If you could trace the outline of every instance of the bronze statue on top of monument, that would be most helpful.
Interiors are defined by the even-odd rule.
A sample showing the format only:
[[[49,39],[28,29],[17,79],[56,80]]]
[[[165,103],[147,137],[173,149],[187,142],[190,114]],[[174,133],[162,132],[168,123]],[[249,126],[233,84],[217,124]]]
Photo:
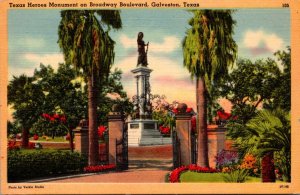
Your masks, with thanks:
[[[145,42],[143,40],[143,36],[144,36],[143,32],[139,32],[138,35],[137,39],[138,49],[138,57],[137,66],[141,65],[147,67],[148,63],[147,58],[147,53],[148,51],[149,41],[146,45]],[[145,46],[147,46],[147,48],[145,51]]]

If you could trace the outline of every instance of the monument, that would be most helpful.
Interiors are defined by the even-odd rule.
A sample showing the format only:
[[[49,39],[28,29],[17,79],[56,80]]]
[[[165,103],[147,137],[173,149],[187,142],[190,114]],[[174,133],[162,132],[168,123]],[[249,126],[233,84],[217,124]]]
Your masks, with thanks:
[[[131,71],[134,75],[136,82],[136,94],[133,98],[134,109],[134,113],[132,117],[132,120],[128,122],[128,145],[131,146],[151,145],[170,144],[172,139],[165,138],[161,135],[158,129],[157,121],[152,119],[151,89],[150,82],[150,74],[153,70],[148,68],[148,62],[147,57],[149,42],[146,45],[143,40],[144,32],[139,32],[137,37],[138,53],[138,58],[136,67]]]

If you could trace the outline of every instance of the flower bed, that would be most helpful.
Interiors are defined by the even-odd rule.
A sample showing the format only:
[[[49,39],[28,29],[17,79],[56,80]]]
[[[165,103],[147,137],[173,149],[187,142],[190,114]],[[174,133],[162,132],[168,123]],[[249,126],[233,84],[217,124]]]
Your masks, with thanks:
[[[91,173],[97,172],[101,172],[113,170],[116,168],[116,165],[112,164],[107,164],[109,165],[102,165],[90,166],[84,167],[84,172]]]
[[[19,150],[21,147],[21,143],[20,141],[10,140],[8,142],[8,150]],[[30,149],[34,149],[35,147],[35,143],[31,142],[29,142],[27,147],[25,148]]]
[[[193,165],[183,166],[179,167],[175,169],[170,173],[169,177],[169,181],[172,183],[176,183],[180,182],[180,176],[183,172],[187,171],[191,171],[201,173],[216,173],[219,171],[213,168],[202,167],[192,164]]]

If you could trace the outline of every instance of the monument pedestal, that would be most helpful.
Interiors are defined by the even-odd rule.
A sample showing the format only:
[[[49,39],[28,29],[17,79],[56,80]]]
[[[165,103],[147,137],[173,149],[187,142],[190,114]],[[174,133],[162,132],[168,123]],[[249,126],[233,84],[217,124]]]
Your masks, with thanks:
[[[129,122],[128,123],[128,145],[131,146],[139,146],[154,145],[158,145],[171,144],[171,138],[162,136],[158,129],[157,122],[156,120],[148,119],[136,119],[138,120],[133,120]]]

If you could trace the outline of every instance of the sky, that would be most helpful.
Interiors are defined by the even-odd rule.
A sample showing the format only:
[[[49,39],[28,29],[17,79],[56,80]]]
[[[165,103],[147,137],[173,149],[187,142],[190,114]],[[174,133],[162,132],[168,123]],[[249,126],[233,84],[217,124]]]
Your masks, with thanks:
[[[121,11],[121,17],[123,25],[122,29],[117,31],[111,31],[110,35],[116,43],[115,48],[115,62],[112,69],[117,68],[122,69],[123,75],[122,82],[128,97],[133,97],[135,90],[135,81],[131,70],[136,67],[137,57],[137,47],[136,40],[138,32],[144,32],[144,41],[149,43],[148,58],[149,68],[153,70],[150,79],[152,94],[165,95],[168,102],[177,101],[187,103],[188,106],[195,108],[195,84],[192,80],[188,72],[183,66],[183,61],[181,43],[185,35],[185,31],[189,28],[187,21],[192,17],[191,13],[181,9],[125,9]],[[9,80],[14,76],[22,74],[33,75],[34,69],[39,67],[40,63],[56,67],[65,61],[57,43],[58,37],[58,27],[60,20],[60,10],[9,10],[8,17],[8,43],[9,51],[8,74]],[[233,16],[236,23],[233,37],[238,46],[238,57],[254,60],[269,57],[273,58],[273,53],[278,50],[283,50],[290,45],[290,9],[237,9]],[[222,104],[226,107],[226,102],[219,102]]]

